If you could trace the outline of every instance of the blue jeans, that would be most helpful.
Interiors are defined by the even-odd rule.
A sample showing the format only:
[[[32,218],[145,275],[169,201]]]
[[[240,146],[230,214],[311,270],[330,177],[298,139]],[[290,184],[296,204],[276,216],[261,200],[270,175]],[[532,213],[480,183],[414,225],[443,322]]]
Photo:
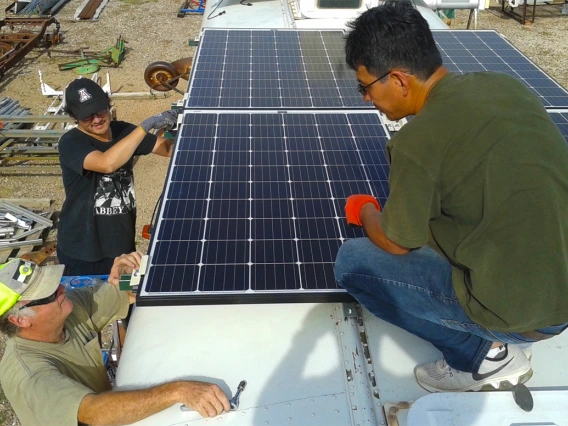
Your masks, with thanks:
[[[441,351],[448,365],[456,369],[467,372],[476,372],[494,342],[517,344],[534,342],[516,333],[507,333],[488,330],[470,320],[457,299],[453,288],[450,263],[431,248],[426,246],[402,256],[389,254],[378,247],[367,238],[359,238],[346,241],[339,250],[335,265],[335,278],[358,302],[376,316],[428,341]],[[546,334],[557,334],[565,328],[567,324],[537,330]]]

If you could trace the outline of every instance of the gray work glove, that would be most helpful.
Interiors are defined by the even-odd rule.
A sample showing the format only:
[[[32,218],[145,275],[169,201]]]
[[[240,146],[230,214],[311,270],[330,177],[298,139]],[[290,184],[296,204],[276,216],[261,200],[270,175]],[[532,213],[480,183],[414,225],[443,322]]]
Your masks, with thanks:
[[[147,133],[153,129],[164,129],[168,130],[176,126],[178,114],[176,110],[168,110],[158,114],[150,117],[142,121],[140,125]]]

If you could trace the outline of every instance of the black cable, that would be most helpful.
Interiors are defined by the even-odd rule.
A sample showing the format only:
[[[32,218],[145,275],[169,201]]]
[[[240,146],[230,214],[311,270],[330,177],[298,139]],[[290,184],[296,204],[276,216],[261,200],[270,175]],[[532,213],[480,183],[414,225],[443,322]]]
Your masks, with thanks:
[[[207,18],[207,20],[209,20],[224,14],[227,12],[225,11],[223,11],[216,15],[212,17],[211,15],[219,8],[223,1],[224,0],[220,0],[215,7],[210,13]]]
[[[150,228],[153,228],[154,219],[157,208],[161,200],[163,194],[162,192],[158,198],[153,211],[150,222]]]
[[[253,4],[249,2],[247,3],[245,3],[243,2],[247,0],[240,0],[240,4],[244,6],[252,6]]]

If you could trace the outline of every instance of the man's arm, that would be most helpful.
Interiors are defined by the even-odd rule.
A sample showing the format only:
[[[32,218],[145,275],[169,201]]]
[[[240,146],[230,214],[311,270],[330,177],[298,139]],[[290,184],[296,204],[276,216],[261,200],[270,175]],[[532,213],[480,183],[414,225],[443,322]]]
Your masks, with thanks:
[[[139,145],[146,135],[145,129],[138,127],[105,152],[98,151],[94,151],[88,154],[85,158],[83,164],[83,169],[102,173],[111,173],[117,170],[127,162],[132,156]]]
[[[158,134],[157,140],[153,149],[151,153],[165,157],[171,157],[173,149],[173,142],[169,139],[165,138]]]
[[[193,381],[179,381],[141,390],[127,391],[111,391],[98,394],[90,394],[84,397],[79,407],[78,414],[78,421],[85,424],[108,425],[120,425],[134,423],[165,409],[176,403],[182,403],[194,410],[204,417],[212,417],[231,410],[228,398],[220,388],[215,384]]]
[[[388,253],[396,255],[403,255],[411,251],[407,248],[399,245],[388,238],[384,232],[381,225],[381,212],[371,203],[366,203],[361,209],[360,216],[360,220],[369,239],[376,245]]]

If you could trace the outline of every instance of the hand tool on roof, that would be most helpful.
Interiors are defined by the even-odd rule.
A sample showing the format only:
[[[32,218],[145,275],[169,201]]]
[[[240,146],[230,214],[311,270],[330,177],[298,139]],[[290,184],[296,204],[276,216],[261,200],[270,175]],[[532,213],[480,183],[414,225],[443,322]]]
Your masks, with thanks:
[[[236,393],[230,401],[231,411],[237,410],[239,405],[239,399],[241,392],[245,389],[247,382],[243,380],[239,383],[238,388]]]

